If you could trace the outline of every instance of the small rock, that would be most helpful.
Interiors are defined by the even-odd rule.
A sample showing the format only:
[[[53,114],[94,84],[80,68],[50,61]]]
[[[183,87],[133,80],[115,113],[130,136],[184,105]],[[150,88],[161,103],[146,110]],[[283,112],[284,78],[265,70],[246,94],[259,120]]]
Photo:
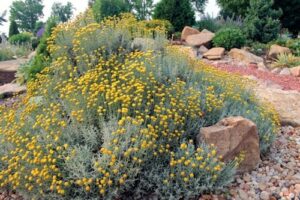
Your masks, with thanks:
[[[248,194],[244,191],[240,189],[239,191],[238,189],[238,194],[241,200],[248,200],[249,198]]]
[[[270,194],[268,192],[264,191],[260,194],[260,198],[263,200],[269,200],[270,198]]]
[[[260,190],[264,191],[267,187],[268,186],[264,183],[259,183],[259,185],[258,186]]]
[[[281,68],[274,68],[271,72],[275,74],[279,74],[281,72]]]
[[[291,75],[290,69],[289,68],[285,68],[281,70],[279,74],[282,75]]]
[[[225,52],[225,48],[219,47],[215,48],[213,48],[208,51],[207,52],[203,54],[203,58],[204,57],[210,60],[215,60],[222,59],[222,56],[223,58]]]
[[[289,195],[289,191],[288,188],[282,188],[281,192],[283,196],[288,196]]]
[[[294,192],[295,190],[296,194],[300,194],[300,184],[296,184],[295,187]]]
[[[199,53],[204,54],[209,51],[205,46],[201,45],[199,49],[198,50]]]

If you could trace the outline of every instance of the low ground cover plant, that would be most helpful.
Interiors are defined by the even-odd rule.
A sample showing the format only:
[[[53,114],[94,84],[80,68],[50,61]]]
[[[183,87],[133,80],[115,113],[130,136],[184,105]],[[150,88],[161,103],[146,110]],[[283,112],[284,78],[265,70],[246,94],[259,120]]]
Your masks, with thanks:
[[[226,164],[222,161],[213,145],[201,143],[195,145],[195,139],[200,127],[212,125],[225,116],[241,115],[256,122],[259,130],[262,153],[266,151],[274,139],[278,123],[278,117],[272,109],[258,103],[254,97],[246,88],[240,77],[221,72],[198,61],[192,60],[177,48],[165,46],[144,51],[132,48],[133,38],[141,37],[160,41],[166,30],[164,26],[147,27],[143,21],[137,21],[132,15],[124,14],[120,17],[112,17],[97,23],[88,11],[71,22],[57,26],[48,41],[48,48],[52,61],[35,80],[28,82],[28,92],[22,103],[11,109],[1,107],[0,132],[0,188],[15,189],[27,198],[56,199],[143,199],[154,196],[160,199],[168,199],[197,198],[200,193],[219,190],[225,187],[232,179],[240,159],[238,158]]]
[[[300,65],[300,57],[295,56],[292,54],[280,54],[272,65],[272,67],[276,68],[277,67],[282,68],[286,68],[286,67],[288,68],[295,67]]]

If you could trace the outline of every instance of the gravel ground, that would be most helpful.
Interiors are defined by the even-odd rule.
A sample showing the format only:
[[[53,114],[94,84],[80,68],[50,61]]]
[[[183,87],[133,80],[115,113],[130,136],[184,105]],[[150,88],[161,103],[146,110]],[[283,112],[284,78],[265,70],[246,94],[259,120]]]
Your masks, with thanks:
[[[281,86],[283,90],[296,90],[300,92],[300,79],[299,77],[295,77],[291,75],[283,75],[275,74],[269,71],[264,71],[251,68],[247,67],[239,66],[238,63],[232,65],[226,64],[214,64],[214,62],[206,61],[208,62],[219,69],[232,73],[234,73],[239,74],[243,76],[248,75],[246,76],[252,75],[258,78],[259,79],[266,81],[270,81]]]
[[[271,148],[269,153],[263,160],[256,170],[242,176],[237,176],[235,183],[232,184],[230,191],[233,199],[240,199],[245,200],[249,199],[277,200],[275,199],[292,200],[300,200],[300,128],[296,129],[292,127],[282,127],[281,131],[278,135],[276,140]]]

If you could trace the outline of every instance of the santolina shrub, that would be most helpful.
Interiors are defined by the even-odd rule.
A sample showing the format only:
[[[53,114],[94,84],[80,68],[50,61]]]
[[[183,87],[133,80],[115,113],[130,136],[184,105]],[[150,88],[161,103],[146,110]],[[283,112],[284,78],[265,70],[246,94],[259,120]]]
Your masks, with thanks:
[[[195,145],[195,139],[200,127],[212,124],[227,115],[241,115],[249,118],[257,123],[260,133],[262,150],[266,150],[274,138],[278,120],[274,112],[257,104],[253,96],[245,89],[240,77],[229,75],[190,59],[178,49],[171,47],[165,47],[159,50],[140,51],[131,49],[131,44],[134,37],[150,37],[162,35],[167,31],[164,27],[147,28],[132,16],[125,14],[118,18],[109,18],[97,24],[88,13],[78,17],[75,21],[59,25],[54,31],[48,42],[48,49],[53,61],[34,81],[28,83],[28,92],[22,103],[11,109],[1,108],[0,155],[0,188],[15,189],[27,198],[44,199],[143,199],[155,196],[161,199],[195,198],[201,193],[221,189],[231,181],[240,158],[225,164],[217,155],[215,146],[208,144]]]

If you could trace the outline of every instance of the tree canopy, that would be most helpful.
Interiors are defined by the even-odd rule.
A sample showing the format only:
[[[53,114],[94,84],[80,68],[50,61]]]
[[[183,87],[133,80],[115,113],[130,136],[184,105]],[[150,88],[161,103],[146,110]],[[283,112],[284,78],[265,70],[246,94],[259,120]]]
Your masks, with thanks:
[[[149,19],[151,17],[153,9],[153,0],[132,0],[131,3],[133,11],[136,15],[138,19]]]
[[[274,8],[279,9],[281,9],[283,13],[280,19],[283,27],[288,29],[295,37],[297,36],[300,30],[300,13],[299,15],[300,9],[300,1],[298,0],[290,0],[286,1],[280,0],[275,0],[274,3]]]
[[[182,30],[184,26],[188,25],[190,26],[194,24],[195,22],[195,14],[190,1],[188,0],[161,0],[157,5],[154,10],[154,15],[152,16],[156,19],[165,19],[171,22],[171,23],[174,27],[175,31],[180,31]]]
[[[93,4],[91,1],[92,5],[93,11],[96,19],[99,21],[104,18],[110,16],[118,15],[123,12],[131,12],[131,5],[129,0],[95,0],[95,2]]]
[[[264,43],[267,43],[277,38],[280,31],[280,22],[279,17],[281,16],[282,12],[279,10],[275,10],[273,7],[274,0],[250,0],[250,7],[247,12],[247,14],[245,20],[245,31],[246,33],[250,39]]]
[[[71,2],[67,2],[66,5],[61,4],[63,3],[55,2],[52,6],[52,11],[51,16],[57,18],[55,19],[59,21],[57,22],[65,22],[69,20],[72,17],[74,8]]]
[[[32,32],[34,31],[35,25],[39,18],[43,16],[43,7],[42,0],[16,0],[15,2],[14,0],[10,8],[10,19],[11,21],[15,20],[18,26],[21,30]]]

